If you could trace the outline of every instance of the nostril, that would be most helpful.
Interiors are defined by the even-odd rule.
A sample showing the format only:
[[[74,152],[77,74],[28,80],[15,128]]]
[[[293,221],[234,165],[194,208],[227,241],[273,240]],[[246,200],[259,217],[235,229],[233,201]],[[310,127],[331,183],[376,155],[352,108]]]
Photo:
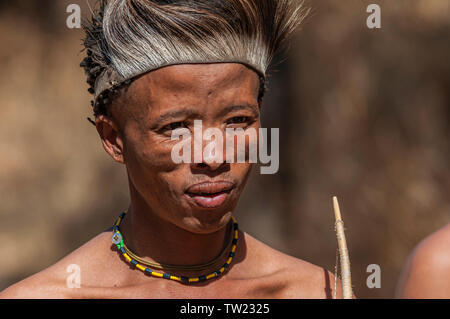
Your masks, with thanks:
[[[218,171],[225,167],[226,166],[226,162],[221,163],[217,163],[213,162],[214,163],[210,163],[203,161],[205,162],[196,163],[192,165],[192,168],[195,169],[203,171]]]

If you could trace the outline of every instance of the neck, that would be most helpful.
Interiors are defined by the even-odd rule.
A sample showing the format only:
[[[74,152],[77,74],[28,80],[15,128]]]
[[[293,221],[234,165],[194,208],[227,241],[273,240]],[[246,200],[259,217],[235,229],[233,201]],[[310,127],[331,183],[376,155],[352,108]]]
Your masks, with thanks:
[[[120,228],[125,242],[129,249],[139,256],[153,262],[164,264],[187,266],[208,263],[219,255],[228,243],[229,230],[226,226],[215,232],[207,234],[198,234],[190,232],[162,218],[140,198],[132,193],[130,206]],[[223,264],[223,259],[217,262]]]

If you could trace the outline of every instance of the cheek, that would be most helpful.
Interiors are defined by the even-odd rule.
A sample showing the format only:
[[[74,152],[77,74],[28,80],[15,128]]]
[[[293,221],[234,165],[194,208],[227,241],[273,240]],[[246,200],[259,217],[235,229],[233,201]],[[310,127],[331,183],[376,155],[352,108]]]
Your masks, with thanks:
[[[242,131],[236,129],[234,132],[227,132],[225,135],[225,141],[224,143],[225,157],[229,163],[231,161],[234,163],[251,163],[255,164],[258,160],[258,149],[260,144],[259,131],[260,126],[259,122],[258,122]]]
[[[247,163],[233,163],[235,164],[231,164],[231,174],[234,180],[237,181],[237,188],[235,193],[234,194],[234,199],[237,203],[241,195],[244,190],[246,184],[251,172],[254,165],[255,164]]]
[[[129,139],[127,141],[125,149],[125,160],[127,164],[129,164],[138,169],[159,172],[172,171],[176,166],[171,157],[171,150],[173,146],[173,142],[165,140],[159,140],[148,134],[147,135],[139,136],[135,138]]]
[[[175,184],[170,179],[177,179],[177,175],[176,171],[180,169],[180,165],[175,164],[171,157],[172,142],[160,142],[150,139],[133,140],[128,143],[129,147],[125,149],[125,161],[129,175],[132,180],[134,185],[142,192],[146,193],[150,190],[158,195],[169,192],[173,192],[172,188]]]
[[[244,181],[249,174],[252,169],[254,165],[255,164],[247,163],[234,163],[232,164],[231,165],[231,171],[233,175],[241,181]]]

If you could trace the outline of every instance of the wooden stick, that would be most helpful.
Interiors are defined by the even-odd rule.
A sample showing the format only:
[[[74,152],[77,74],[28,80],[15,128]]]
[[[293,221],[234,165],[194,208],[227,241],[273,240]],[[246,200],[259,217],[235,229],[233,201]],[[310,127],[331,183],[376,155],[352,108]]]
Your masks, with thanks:
[[[351,280],[350,261],[344,231],[344,223],[342,219],[338,202],[336,195],[333,198],[333,204],[336,222],[335,223],[335,227],[337,238],[339,251],[341,272],[341,278],[343,295],[343,299],[352,299],[353,297],[352,287]]]

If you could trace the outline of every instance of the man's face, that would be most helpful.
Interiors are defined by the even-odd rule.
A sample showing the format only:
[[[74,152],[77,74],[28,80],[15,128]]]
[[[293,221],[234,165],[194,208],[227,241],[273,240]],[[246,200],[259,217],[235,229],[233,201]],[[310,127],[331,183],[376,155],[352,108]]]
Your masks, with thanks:
[[[225,144],[226,137],[225,128],[237,128],[258,130],[260,126],[259,115],[260,107],[258,99],[259,79],[256,73],[243,65],[235,63],[216,63],[214,64],[188,64],[165,67],[142,76],[133,82],[130,86],[117,100],[112,110],[113,120],[117,125],[117,140],[120,156],[112,156],[117,160],[126,164],[131,191],[150,208],[153,213],[185,230],[197,233],[209,233],[217,230],[227,223],[235,207],[247,180],[252,167],[251,163],[226,163],[225,153],[231,150],[223,147],[223,161],[215,162],[205,159],[200,163],[186,163],[176,164],[171,157],[172,149],[180,140],[171,140],[172,132],[186,127],[192,134],[192,138],[187,142],[194,144],[194,120],[201,120],[203,132],[209,128],[218,128],[223,134]],[[203,141],[202,152],[211,141]],[[247,138],[246,149],[252,141]]]

